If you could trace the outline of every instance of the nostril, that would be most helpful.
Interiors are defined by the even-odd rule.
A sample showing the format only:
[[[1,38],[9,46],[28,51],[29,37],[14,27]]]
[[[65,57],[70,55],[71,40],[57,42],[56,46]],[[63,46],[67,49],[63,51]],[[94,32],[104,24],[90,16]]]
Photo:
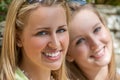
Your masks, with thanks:
[[[90,56],[90,58],[93,58],[95,56]]]

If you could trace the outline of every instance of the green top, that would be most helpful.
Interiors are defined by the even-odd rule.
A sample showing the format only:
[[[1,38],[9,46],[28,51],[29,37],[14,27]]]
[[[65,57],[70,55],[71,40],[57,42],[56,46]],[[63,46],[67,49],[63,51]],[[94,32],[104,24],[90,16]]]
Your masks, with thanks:
[[[19,68],[18,67],[15,73],[15,76],[16,80],[29,80]]]

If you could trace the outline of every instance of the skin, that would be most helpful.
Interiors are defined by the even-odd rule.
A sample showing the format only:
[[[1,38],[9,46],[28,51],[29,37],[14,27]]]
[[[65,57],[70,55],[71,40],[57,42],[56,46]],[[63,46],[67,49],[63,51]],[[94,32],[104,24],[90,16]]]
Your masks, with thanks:
[[[27,24],[26,24],[24,29],[22,33],[20,38],[21,40],[21,46],[23,49],[23,58],[22,63],[20,66],[20,68],[26,72],[27,72],[28,76],[34,80],[40,80],[38,79],[45,80],[50,80],[50,76],[51,70],[56,70],[60,68],[64,58],[66,54],[67,48],[68,48],[69,38],[67,29],[66,16],[64,9],[60,6],[44,7],[40,7],[30,12],[30,15],[27,20]]]
[[[98,16],[93,12],[89,10],[82,10],[76,14],[72,20],[70,24],[70,44],[67,57],[67,60],[71,62],[74,61],[76,62],[80,69],[82,69],[85,73],[85,74],[89,79],[90,80],[105,80],[108,72],[108,64],[110,63],[112,52],[112,42],[110,34],[108,30],[103,24],[100,20]]]

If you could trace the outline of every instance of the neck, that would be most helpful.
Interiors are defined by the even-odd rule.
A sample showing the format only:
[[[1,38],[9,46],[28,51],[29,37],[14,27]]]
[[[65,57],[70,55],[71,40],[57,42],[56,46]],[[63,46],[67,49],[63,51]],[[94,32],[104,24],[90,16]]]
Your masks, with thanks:
[[[101,68],[89,70],[84,70],[85,74],[88,78],[90,80],[107,80],[108,72],[108,66],[106,66]]]

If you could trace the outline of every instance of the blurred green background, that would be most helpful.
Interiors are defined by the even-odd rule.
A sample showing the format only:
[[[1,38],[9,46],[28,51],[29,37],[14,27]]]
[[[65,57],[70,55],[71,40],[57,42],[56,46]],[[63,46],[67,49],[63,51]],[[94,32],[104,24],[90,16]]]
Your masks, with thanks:
[[[0,22],[4,20],[5,20],[6,15],[8,8],[9,5],[12,0],[0,0]]]

